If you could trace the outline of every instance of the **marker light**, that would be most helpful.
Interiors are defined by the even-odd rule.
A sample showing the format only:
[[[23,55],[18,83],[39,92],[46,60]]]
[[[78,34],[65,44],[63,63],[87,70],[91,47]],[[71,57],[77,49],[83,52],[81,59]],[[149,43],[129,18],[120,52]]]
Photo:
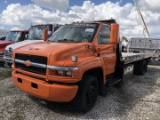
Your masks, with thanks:
[[[78,57],[76,55],[72,55],[74,56],[71,56],[71,60],[74,62],[77,62],[78,61]]]
[[[70,76],[71,77],[72,76],[72,72],[71,71],[67,71],[66,74],[66,76]]]

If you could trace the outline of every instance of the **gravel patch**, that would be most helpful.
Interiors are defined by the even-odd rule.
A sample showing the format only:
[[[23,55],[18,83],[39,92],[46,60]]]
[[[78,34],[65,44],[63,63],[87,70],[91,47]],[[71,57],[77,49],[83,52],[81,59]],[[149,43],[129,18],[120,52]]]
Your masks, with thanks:
[[[119,120],[139,120],[143,119],[148,120],[146,119],[156,120],[160,119],[160,75],[159,77],[160,70],[160,66],[152,66],[150,65],[147,73],[143,76],[138,76],[132,75],[131,68],[125,73],[124,82],[120,88],[110,87],[107,88],[107,96],[105,97],[98,96],[98,99],[93,109],[87,113],[83,113],[77,110],[73,107],[71,103],[62,103],[46,102],[42,100],[26,94],[19,89],[13,85],[11,78],[7,78],[0,81],[0,119],[5,120],[5,119],[16,120],[57,120],[75,119],[73,120],[80,119],[96,119]]]
[[[11,76],[11,68],[7,68],[2,66],[0,62],[0,80],[2,80],[6,78]]]

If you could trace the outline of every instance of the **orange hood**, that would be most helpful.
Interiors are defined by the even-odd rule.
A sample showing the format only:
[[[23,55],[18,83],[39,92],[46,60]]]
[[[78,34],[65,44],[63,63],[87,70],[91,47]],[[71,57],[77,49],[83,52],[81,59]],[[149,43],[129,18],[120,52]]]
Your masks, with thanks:
[[[93,44],[91,43],[67,43],[45,42],[38,42],[40,43],[35,43],[28,45],[27,45],[16,50],[16,53],[30,54],[33,55],[41,56],[45,56],[49,58],[48,61],[49,65],[58,65],[62,66],[67,62],[69,64],[74,63],[71,60],[71,56],[74,55],[78,56],[79,57],[84,57],[89,55],[93,55],[93,50],[89,50],[89,45]]]

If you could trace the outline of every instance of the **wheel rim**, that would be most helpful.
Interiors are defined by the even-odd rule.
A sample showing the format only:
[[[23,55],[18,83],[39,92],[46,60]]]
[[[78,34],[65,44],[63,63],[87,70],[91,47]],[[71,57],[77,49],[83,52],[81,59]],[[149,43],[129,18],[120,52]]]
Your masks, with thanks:
[[[88,89],[86,96],[86,102],[87,106],[91,106],[95,103],[97,96],[97,91],[95,85],[91,85]]]

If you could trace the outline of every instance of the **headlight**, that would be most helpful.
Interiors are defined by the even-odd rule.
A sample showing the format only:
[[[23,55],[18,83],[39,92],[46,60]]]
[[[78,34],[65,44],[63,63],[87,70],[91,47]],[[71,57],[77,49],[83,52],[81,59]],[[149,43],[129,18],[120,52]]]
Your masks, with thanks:
[[[11,52],[7,50],[4,51],[4,56],[11,57],[12,57],[12,52]]]
[[[65,71],[63,71],[59,70],[58,72],[57,70],[57,75],[61,76],[65,76]]]
[[[53,76],[57,75],[60,76],[73,77],[75,78],[77,76],[78,72],[78,67],[65,67],[53,66],[49,66],[48,64],[47,68],[49,69],[49,74],[51,75],[55,75]]]
[[[8,55],[8,51],[6,49],[4,52],[4,55]]]
[[[66,73],[66,77],[67,76],[71,77],[72,76],[72,72],[71,71],[67,71]]]
[[[58,72],[57,70],[57,75],[61,76],[65,76],[72,77],[72,72],[70,71],[65,71],[59,70]]]

